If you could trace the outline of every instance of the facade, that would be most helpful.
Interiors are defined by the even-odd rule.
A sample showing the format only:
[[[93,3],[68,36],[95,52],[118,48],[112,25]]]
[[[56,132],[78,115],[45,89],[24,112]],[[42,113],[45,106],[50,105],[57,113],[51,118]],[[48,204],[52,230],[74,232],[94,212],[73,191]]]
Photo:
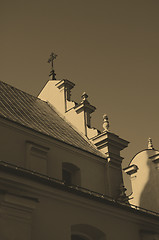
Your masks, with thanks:
[[[119,239],[146,240],[159,239],[159,218],[158,214],[134,207],[130,205],[126,196],[123,181],[121,164],[123,159],[120,154],[123,149],[128,146],[128,142],[110,131],[108,118],[105,114],[103,118],[103,133],[91,127],[91,114],[95,111],[95,107],[90,104],[86,93],[82,94],[82,99],[80,103],[71,102],[71,91],[74,86],[74,84],[68,80],[55,80],[52,73],[50,79],[46,85],[42,90],[38,97],[32,96],[5,83],[0,82],[0,151],[1,155],[0,164],[0,239],[5,240],[41,240],[45,239],[50,240],[54,239],[63,240],[114,240]]]

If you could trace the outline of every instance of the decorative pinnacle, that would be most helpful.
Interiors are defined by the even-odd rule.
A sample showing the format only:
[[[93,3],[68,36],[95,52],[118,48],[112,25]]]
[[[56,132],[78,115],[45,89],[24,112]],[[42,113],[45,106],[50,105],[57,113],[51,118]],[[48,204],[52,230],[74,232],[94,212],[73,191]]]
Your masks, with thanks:
[[[103,117],[103,124],[104,132],[107,131],[109,131],[109,122],[107,114],[104,114]]]
[[[53,68],[53,64],[55,59],[56,59],[57,55],[56,54],[52,52],[50,55],[50,58],[48,59],[48,63],[51,63],[51,71],[49,76],[52,76],[52,80],[56,80],[55,76],[56,76],[55,72]]]
[[[82,97],[82,102],[87,101],[88,96],[86,92],[84,92],[81,97]]]
[[[151,138],[148,138],[148,149],[154,149],[153,145],[152,140]]]
[[[121,202],[128,203],[129,203],[128,200],[129,200],[129,196],[126,196],[126,192],[127,190],[123,184],[121,182],[119,190],[119,194],[116,200]]]

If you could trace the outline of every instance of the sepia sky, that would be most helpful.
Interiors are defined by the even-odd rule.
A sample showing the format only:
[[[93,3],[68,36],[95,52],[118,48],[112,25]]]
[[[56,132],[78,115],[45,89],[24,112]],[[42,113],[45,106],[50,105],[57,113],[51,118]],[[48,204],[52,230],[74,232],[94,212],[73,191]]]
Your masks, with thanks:
[[[84,91],[88,93],[90,103],[97,108],[96,112],[92,115],[92,124],[102,131],[102,117],[104,113],[108,113],[110,124],[110,130],[125,139],[131,142],[127,150],[124,150],[122,155],[125,156],[125,166],[137,152],[147,147],[147,139],[151,136],[155,148],[159,150],[159,112],[158,108],[159,68],[159,1],[155,0],[60,0],[13,0],[1,0],[0,7],[0,28],[1,32],[0,43],[0,80],[10,84],[33,95],[37,96],[40,91],[48,79],[50,67],[47,61],[51,52],[54,51],[58,56],[55,62],[55,69],[58,79],[66,78],[74,82],[76,85],[72,93],[72,100],[81,101],[81,96]]]

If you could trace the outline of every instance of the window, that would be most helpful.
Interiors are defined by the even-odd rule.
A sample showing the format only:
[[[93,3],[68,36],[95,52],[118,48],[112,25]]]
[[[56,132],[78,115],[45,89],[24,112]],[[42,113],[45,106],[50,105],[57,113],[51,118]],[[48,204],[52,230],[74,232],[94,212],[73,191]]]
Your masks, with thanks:
[[[86,237],[85,237],[78,235],[74,234],[71,236],[71,240],[90,240]]]
[[[65,184],[70,185],[72,184],[72,173],[64,169],[63,170],[62,175],[64,176],[62,177],[65,182]]]
[[[158,234],[154,232],[144,231],[142,231],[140,232],[141,236],[141,240],[159,240],[159,234]]]
[[[100,230],[97,228],[93,226],[86,224],[77,224],[72,226],[71,227],[71,240],[106,240],[105,233]]]
[[[71,185],[76,185],[80,186],[81,182],[81,178],[80,169],[75,165],[71,163],[65,162],[63,163],[62,164],[62,180],[66,183],[64,184]]]

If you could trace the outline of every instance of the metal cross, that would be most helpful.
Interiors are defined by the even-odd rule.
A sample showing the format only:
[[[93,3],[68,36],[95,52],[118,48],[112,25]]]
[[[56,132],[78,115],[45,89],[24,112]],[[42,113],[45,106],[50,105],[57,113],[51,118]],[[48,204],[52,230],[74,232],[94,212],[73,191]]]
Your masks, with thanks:
[[[53,62],[55,58],[56,60],[57,55],[52,52],[50,55],[50,59],[49,57],[48,62],[49,64],[51,61],[52,70],[53,72]]]

